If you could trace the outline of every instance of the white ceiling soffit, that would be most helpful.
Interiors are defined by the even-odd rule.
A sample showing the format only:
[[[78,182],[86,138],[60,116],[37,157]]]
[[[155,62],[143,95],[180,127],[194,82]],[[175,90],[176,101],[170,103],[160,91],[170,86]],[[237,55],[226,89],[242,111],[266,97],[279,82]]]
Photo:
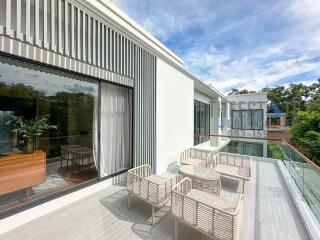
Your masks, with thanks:
[[[194,86],[195,90],[196,90],[210,97],[221,97],[223,101],[228,102],[228,100],[225,95],[213,87],[207,85],[201,81],[197,79],[196,81],[195,79]]]

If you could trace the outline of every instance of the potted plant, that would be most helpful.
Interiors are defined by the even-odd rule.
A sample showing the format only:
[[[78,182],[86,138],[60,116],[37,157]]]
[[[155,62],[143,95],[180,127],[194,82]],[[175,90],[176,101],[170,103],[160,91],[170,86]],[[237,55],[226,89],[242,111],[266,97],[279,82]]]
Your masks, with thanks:
[[[28,120],[20,116],[18,116],[12,115],[10,120],[5,124],[10,125],[13,127],[13,132],[17,133],[18,137],[20,135],[24,140],[26,144],[26,147],[25,152],[28,153],[33,153],[35,149],[35,138],[41,136],[44,132],[46,130],[52,129],[56,129],[57,127],[53,125],[50,125],[49,122],[48,115],[43,116],[34,118],[35,119]]]

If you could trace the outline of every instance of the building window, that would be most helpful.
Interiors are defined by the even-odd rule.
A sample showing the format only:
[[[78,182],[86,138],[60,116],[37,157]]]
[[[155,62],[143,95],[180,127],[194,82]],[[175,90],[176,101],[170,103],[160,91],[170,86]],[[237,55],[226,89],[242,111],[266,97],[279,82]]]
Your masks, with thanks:
[[[263,110],[257,109],[259,110],[252,110],[252,129],[257,130],[262,130],[263,128]]]
[[[197,145],[204,142],[209,140],[210,128],[210,105],[196,100],[194,102],[194,145]]]
[[[251,127],[252,122],[251,115],[252,117],[251,112],[251,110],[245,110],[241,111],[241,129],[245,130],[249,130],[253,127]]]
[[[70,188],[85,182],[98,180],[99,174],[101,178],[117,173],[132,167],[132,90],[127,88],[81,77],[54,70],[16,61],[0,59],[0,163],[0,215],[8,209],[21,206],[21,203],[43,199],[54,193]],[[22,122],[30,126],[22,126]]]
[[[232,113],[232,129],[245,130],[263,130],[263,109],[255,109],[253,110],[233,110]]]
[[[241,129],[241,111],[232,111],[232,128],[235,129]]]

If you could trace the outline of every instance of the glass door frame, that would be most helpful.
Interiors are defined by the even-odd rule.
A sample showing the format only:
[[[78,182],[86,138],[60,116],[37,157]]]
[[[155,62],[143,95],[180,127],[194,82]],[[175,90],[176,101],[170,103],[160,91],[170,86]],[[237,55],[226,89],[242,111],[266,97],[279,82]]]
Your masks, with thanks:
[[[89,186],[96,184],[99,182],[109,179],[122,174],[126,172],[134,166],[134,132],[135,134],[134,123],[135,120],[134,115],[134,101],[135,91],[134,87],[126,86],[109,81],[94,77],[90,76],[77,72],[61,68],[56,66],[50,65],[21,57],[2,52],[0,52],[0,58],[3,62],[17,66],[21,66],[30,69],[44,69],[44,72],[48,72],[52,74],[62,75],[66,77],[70,76],[78,80],[85,79],[96,82],[98,86],[98,111],[97,115],[98,121],[97,127],[99,131],[97,141],[98,139],[97,156],[97,170],[98,176],[94,178],[89,180],[67,188],[60,190],[56,192],[49,193],[46,195],[20,204],[16,206],[10,207],[2,211],[0,215],[0,220],[18,213],[31,208],[65,195],[82,189]],[[100,159],[100,151],[102,146],[100,134],[101,120],[101,82],[115,85],[130,89],[132,91],[131,98],[131,103],[132,107],[131,112],[131,143],[132,145],[131,168],[125,169],[107,176],[101,178]]]

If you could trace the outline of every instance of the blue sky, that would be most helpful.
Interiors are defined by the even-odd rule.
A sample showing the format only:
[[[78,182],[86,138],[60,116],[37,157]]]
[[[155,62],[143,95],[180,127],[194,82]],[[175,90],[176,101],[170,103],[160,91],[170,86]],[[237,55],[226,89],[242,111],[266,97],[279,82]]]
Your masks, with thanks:
[[[206,83],[211,84],[220,90],[227,92],[232,88],[244,88],[257,90],[267,86],[272,87],[278,85],[287,85],[292,82],[310,84],[320,77],[320,0],[242,0],[238,1],[232,0],[154,0],[150,1],[140,0],[110,0],[117,6],[184,60],[185,66],[189,71]]]

